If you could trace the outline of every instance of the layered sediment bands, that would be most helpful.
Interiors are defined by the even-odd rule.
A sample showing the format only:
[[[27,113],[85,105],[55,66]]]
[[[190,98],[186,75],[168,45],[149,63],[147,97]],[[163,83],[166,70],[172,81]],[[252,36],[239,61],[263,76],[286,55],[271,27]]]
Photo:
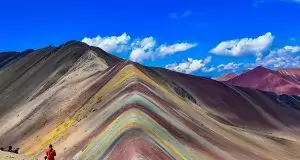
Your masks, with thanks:
[[[196,157],[187,150],[184,145],[180,144],[173,136],[157,123],[150,117],[143,112],[137,109],[130,109],[119,116],[108,126],[102,131],[100,135],[95,138],[79,156],[78,159],[99,159],[105,156],[104,151],[111,150],[110,146],[112,146],[113,142],[118,139],[118,138],[122,133],[127,131],[133,129],[137,128],[143,131],[147,135],[149,139],[153,140],[156,144],[160,145],[171,157],[171,159],[195,159]]]
[[[167,160],[171,160],[170,156],[165,152],[163,148],[160,148],[160,146],[156,144],[146,135],[141,130],[137,129],[133,129],[131,130],[126,132],[121,136],[120,137],[113,147],[114,147],[109,154],[108,153],[106,158],[109,160],[118,159],[118,157],[122,157],[122,159],[148,159],[159,160],[163,159]]]
[[[99,49],[75,42],[70,42],[58,48],[54,48],[49,57],[40,62],[41,56],[47,54],[41,51],[41,55],[33,52],[20,59],[5,65],[0,71],[6,78],[0,80],[0,84],[6,84],[0,92],[2,102],[0,106],[3,115],[0,119],[0,145],[12,145],[20,147],[21,154],[42,159],[46,148],[51,142],[57,151],[57,159],[67,160],[72,159],[81,160],[85,159],[94,160],[102,159],[113,160],[151,159],[156,160],[160,159],[231,160],[277,160],[289,160],[298,159],[300,155],[299,124],[300,118],[298,97],[289,96],[281,97],[268,93],[254,90],[235,87],[209,79],[186,75],[161,69],[146,67],[119,59],[104,53]],[[12,75],[8,70],[21,66],[17,64],[29,65],[28,56],[32,58],[30,67],[16,75]],[[37,70],[45,67],[41,64],[50,64],[55,61],[59,61],[60,67],[44,70],[46,74],[42,74]],[[24,96],[20,96],[16,102],[12,101],[20,86],[24,86],[19,91]],[[31,78],[34,83],[29,85],[27,90],[25,86]],[[61,72],[61,68],[65,68],[65,72]]]

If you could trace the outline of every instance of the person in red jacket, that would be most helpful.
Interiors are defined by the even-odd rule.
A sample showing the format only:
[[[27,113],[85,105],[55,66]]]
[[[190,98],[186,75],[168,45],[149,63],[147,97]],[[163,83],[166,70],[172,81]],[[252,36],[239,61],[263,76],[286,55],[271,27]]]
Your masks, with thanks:
[[[45,159],[51,160],[55,160],[56,152],[53,148],[53,147],[50,143],[48,151],[47,150]]]

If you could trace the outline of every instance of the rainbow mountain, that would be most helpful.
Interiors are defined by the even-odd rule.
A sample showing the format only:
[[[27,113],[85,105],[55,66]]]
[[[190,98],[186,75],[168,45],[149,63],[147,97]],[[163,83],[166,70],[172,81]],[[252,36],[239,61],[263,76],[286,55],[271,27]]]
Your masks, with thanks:
[[[70,41],[58,47],[51,46],[37,50],[7,53],[1,57],[0,74],[0,147],[12,145],[20,148],[20,154],[31,159],[42,159],[49,144],[53,144],[56,151],[58,160],[98,160],[102,159],[113,160],[184,160],[295,160],[300,158],[300,100],[299,96],[283,95],[278,95],[274,93],[239,87],[206,78],[183,74],[159,68],[148,67],[119,58],[105,52],[99,48],[89,46],[83,43],[75,41]],[[9,159],[8,153],[0,152],[0,160]],[[20,157],[15,159],[25,159]]]

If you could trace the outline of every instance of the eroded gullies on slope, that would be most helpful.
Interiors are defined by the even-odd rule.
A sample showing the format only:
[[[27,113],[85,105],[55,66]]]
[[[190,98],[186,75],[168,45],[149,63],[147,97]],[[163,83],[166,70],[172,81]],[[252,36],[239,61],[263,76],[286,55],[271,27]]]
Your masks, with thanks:
[[[109,91],[106,93],[109,93],[114,92],[107,89],[104,90]],[[125,101],[125,103],[134,103],[132,102],[128,101],[130,102],[126,101],[128,102]],[[213,125],[210,125],[211,128]],[[96,152],[93,154],[97,153],[99,152]],[[169,117],[167,116],[166,116],[164,117]],[[67,127],[66,125],[65,127]],[[128,79],[129,79],[129,78],[128,77]],[[122,81],[122,80],[121,79],[121,81]],[[100,91],[100,93],[101,93],[101,92]],[[98,94],[98,96],[99,96],[99,95]],[[129,98],[129,100],[130,100],[130,99]],[[137,102],[138,102],[138,101],[137,100]],[[96,101],[96,103],[97,103],[97,102]],[[91,106],[92,106],[92,105],[91,104]],[[110,107],[110,109],[111,109],[111,108]],[[105,133],[105,132],[104,131],[104,133]]]
[[[95,159],[102,158],[110,159],[155,158],[150,156],[150,153],[158,154],[156,158],[171,159],[225,159],[273,159],[288,160],[294,158],[298,142],[297,137],[287,140],[291,137],[286,135],[282,144],[274,137],[285,137],[261,132],[255,132],[248,128],[246,123],[237,118],[236,122],[241,122],[232,126],[235,118],[228,115],[222,117],[222,112],[215,110],[215,106],[230,108],[231,104],[226,101],[215,102],[213,108],[207,99],[213,98],[214,94],[232,94],[231,98],[237,97],[238,93],[232,90],[229,86],[221,85],[215,81],[201,79],[193,80],[182,75],[175,77],[165,74],[151,74],[147,68],[124,61],[113,65],[108,64],[103,66],[102,60],[108,58],[94,51],[74,59],[70,69],[56,82],[50,85],[36,96],[31,96],[33,100],[42,98],[47,99],[47,95],[59,86],[64,90],[57,90],[50,99],[60,98],[63,103],[55,104],[51,101],[40,105],[45,107],[46,103],[53,108],[66,109],[62,112],[50,111],[56,119],[49,119],[39,128],[33,128],[30,134],[19,138],[23,139],[20,144],[23,153],[43,158],[44,150],[49,143],[54,143],[59,159],[71,159],[71,157]],[[255,104],[262,108],[262,101],[266,102],[272,99],[258,98],[259,94],[251,91],[246,94],[251,97],[251,102],[255,97]],[[67,102],[62,98],[64,93],[72,88],[83,89],[70,94],[74,95],[72,102]],[[206,93],[198,94],[210,89],[205,84],[214,85],[216,90]],[[223,124],[220,118],[230,118],[230,123]],[[239,104],[253,109],[252,103],[243,104]],[[220,101],[223,95],[218,95],[214,101]],[[240,113],[230,109],[231,116]],[[31,124],[36,124],[35,120],[30,114]],[[243,97],[239,97],[239,102],[246,102]],[[178,77],[182,77],[186,82],[180,81]],[[266,105],[273,104],[278,107],[277,103],[266,103]],[[266,107],[263,112],[271,112]],[[290,112],[276,113],[284,115]],[[185,85],[192,82],[194,86]],[[24,127],[24,120],[20,125]],[[195,85],[202,82],[204,85]],[[174,81],[173,85],[168,79]],[[17,130],[21,127],[14,126]],[[142,147],[148,144],[148,148]],[[128,152],[125,156],[122,152]],[[281,121],[287,123],[292,121]],[[293,141],[296,145],[291,145]],[[124,145],[129,147],[124,149]],[[36,113],[41,112],[37,109]],[[263,120],[265,117],[260,116]],[[289,133],[285,131],[281,133]],[[274,118],[278,119],[269,113]]]
[[[55,134],[55,133],[53,137],[55,138],[55,135],[62,134],[60,132]],[[62,128],[59,128],[57,131],[63,131],[63,129]],[[63,126],[68,128],[68,126],[70,126],[70,125],[63,125]],[[68,124],[69,123],[69,121],[64,121],[67,122],[66,124]],[[32,151],[32,148],[31,148],[31,151]],[[48,142],[48,141],[45,141]],[[47,140],[47,139],[46,140]]]

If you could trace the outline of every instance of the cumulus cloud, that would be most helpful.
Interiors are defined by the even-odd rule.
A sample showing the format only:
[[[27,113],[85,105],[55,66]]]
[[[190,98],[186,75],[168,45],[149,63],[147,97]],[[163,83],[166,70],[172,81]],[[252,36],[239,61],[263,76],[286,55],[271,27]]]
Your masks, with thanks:
[[[267,33],[263,35],[256,38],[246,38],[224,41],[218,44],[215,48],[211,49],[211,53],[218,55],[231,56],[240,57],[238,56],[249,55],[254,55],[258,57],[262,56],[262,52],[265,50],[272,44],[274,37],[271,32],[267,32]]]
[[[218,71],[229,70],[235,71],[237,69],[243,65],[243,63],[237,63],[231,62],[227,64],[221,64],[217,66],[218,70]]]
[[[138,39],[131,43],[131,46],[134,48],[142,48],[143,50],[147,50],[152,49],[155,45],[156,44],[156,40],[152,37],[147,37],[141,40]]]
[[[137,40],[133,42],[132,41],[131,47],[133,48],[130,54],[129,59],[135,62],[141,62],[147,59],[151,58],[152,54],[152,51],[156,43],[155,39],[152,37],[147,37],[141,40]]]
[[[147,59],[153,59],[153,60],[159,57],[163,57],[187,50],[197,46],[197,44],[195,43],[177,43],[169,45],[163,44],[159,46],[156,45],[156,41],[154,37],[150,36],[142,39],[137,39],[131,40],[131,37],[125,33],[121,34],[123,35],[117,36],[111,36],[103,37],[99,36],[92,38],[85,37],[82,41],[83,42],[91,46],[95,46],[101,48],[106,51],[111,53],[130,52],[129,59],[135,62],[141,62]]]
[[[149,58],[151,55],[151,53],[147,52],[144,50],[140,48],[139,48],[132,50],[129,58],[129,59],[135,62],[140,62],[144,61],[144,60]]]
[[[152,37],[148,37],[141,40],[137,40],[130,45],[133,47],[133,51],[132,49],[129,59],[135,62],[141,62],[147,59],[153,59],[153,60],[159,57],[163,57],[174,54],[178,52],[186,51],[187,50],[197,46],[197,44],[193,43],[178,43],[170,45],[164,45],[166,44],[161,45],[158,47],[156,47],[156,42],[154,38]]]
[[[248,63],[239,63],[231,62],[227,64],[221,64],[216,67],[218,71],[229,70],[230,70],[234,72],[239,68],[244,68],[251,69],[257,66],[262,66],[270,68],[299,68],[300,66],[300,46],[288,46],[288,45],[282,48],[272,50],[265,56],[255,60],[254,62]]]
[[[285,46],[285,47],[278,49],[272,50],[268,55],[264,57],[260,60],[257,60],[253,65],[257,66],[260,65],[267,67],[276,68],[292,68],[296,67],[296,68],[300,67],[300,46]]]
[[[86,37],[81,41],[91,46],[99,47],[108,52],[114,52],[118,53],[126,51],[129,49],[127,44],[128,44],[130,40],[130,36],[125,33],[121,34],[123,35],[117,36],[110,36],[104,37],[98,36],[94,38],[90,38]]]
[[[295,53],[300,52],[300,46],[286,46],[282,48],[275,51],[271,51],[273,52],[277,52],[278,54],[291,53]]]
[[[176,43],[178,44],[168,45],[163,45],[159,46],[156,50],[158,54],[159,52],[159,56],[162,56],[163,57],[167,55],[171,55],[177,52],[180,52],[185,51],[192,48],[197,46],[197,44],[193,43]]]
[[[180,63],[175,63],[166,65],[165,68],[171,70],[179,72],[181,72],[189,74],[198,70],[204,67],[205,67],[205,65],[211,62],[211,56],[210,56],[203,59],[196,59],[188,58],[187,61],[184,61]]]

